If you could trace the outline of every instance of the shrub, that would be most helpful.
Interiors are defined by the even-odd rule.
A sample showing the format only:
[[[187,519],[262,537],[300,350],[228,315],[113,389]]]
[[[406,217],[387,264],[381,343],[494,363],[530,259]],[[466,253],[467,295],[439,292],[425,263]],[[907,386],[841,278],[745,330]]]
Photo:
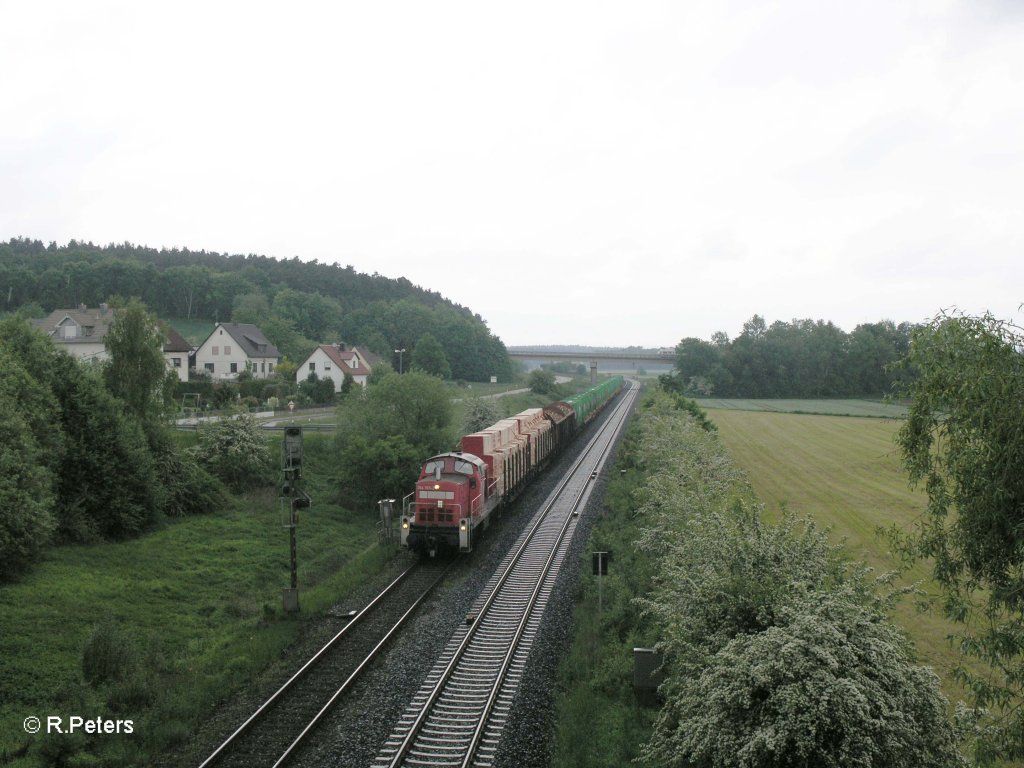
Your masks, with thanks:
[[[466,418],[465,429],[467,434],[472,434],[493,424],[501,418],[501,412],[496,402],[492,399],[486,399],[477,397],[467,399],[465,409]]]
[[[548,370],[538,369],[531,372],[528,378],[528,386],[533,393],[542,395],[547,394],[555,394],[558,392],[555,374]]]
[[[163,513],[170,517],[209,513],[223,504],[225,500],[224,489],[220,482],[201,465],[194,454],[177,448],[164,436],[156,435],[152,446],[155,468],[163,490]]]
[[[658,734],[644,754],[663,765],[815,766],[841,768],[852,766],[965,766],[957,750],[955,733],[945,716],[945,703],[934,672],[914,664],[907,640],[893,624],[857,602],[856,596],[834,592],[807,592],[798,603],[779,607],[771,626],[761,632],[739,632],[689,674],[673,676],[663,688],[667,701],[657,726]]]
[[[94,687],[125,678],[133,672],[138,665],[138,650],[133,640],[113,617],[108,617],[95,627],[84,647],[82,655],[82,670],[85,680]]]
[[[271,480],[270,473],[273,463],[266,438],[252,417],[244,416],[236,419],[218,421],[201,427],[199,431],[199,444],[192,449],[193,454],[202,466],[222,481],[233,491],[241,492],[254,486],[268,484]]]

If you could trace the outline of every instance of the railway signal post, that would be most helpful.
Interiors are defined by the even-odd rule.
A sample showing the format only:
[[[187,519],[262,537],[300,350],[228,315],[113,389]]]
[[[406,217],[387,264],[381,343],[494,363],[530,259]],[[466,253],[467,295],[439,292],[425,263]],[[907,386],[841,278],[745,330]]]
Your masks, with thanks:
[[[593,574],[598,577],[599,597],[599,616],[603,610],[602,590],[602,576],[606,576],[608,572],[608,563],[610,559],[610,552],[602,551],[593,552],[592,559]]]
[[[311,498],[301,487],[303,448],[303,433],[301,427],[292,426],[285,429],[282,447],[282,471],[283,475],[282,496],[282,503],[288,505],[284,525],[289,530],[290,558],[290,588],[283,590],[283,607],[286,612],[297,612],[299,608],[297,578],[297,557],[296,534],[298,518],[298,510],[310,508]]]

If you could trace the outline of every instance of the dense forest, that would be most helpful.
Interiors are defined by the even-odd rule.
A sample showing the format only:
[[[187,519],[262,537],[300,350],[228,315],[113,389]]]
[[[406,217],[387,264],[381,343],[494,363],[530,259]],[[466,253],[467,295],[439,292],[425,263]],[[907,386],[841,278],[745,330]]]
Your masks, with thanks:
[[[128,243],[100,246],[72,240],[65,246],[18,238],[0,244],[0,312],[42,316],[56,308],[97,305],[114,297],[141,299],[151,311],[163,319],[256,322],[286,356],[297,363],[318,344],[339,341],[362,345],[390,360],[395,349],[413,351],[421,338],[429,333],[444,349],[452,378],[479,381],[494,375],[507,380],[512,371],[504,344],[488,330],[481,316],[403,278],[394,279],[356,272],[353,267],[251,255],[229,255],[184,249],[158,250]]]
[[[715,333],[710,341],[693,338],[683,339],[676,348],[676,386],[691,395],[754,398],[795,398],[877,396],[889,394],[900,378],[908,375],[908,369],[891,366],[907,354],[913,325],[906,323],[896,324],[889,320],[859,325],[848,334],[830,322],[809,320],[777,321],[768,326],[761,316],[755,315],[743,325],[742,333],[731,341],[724,332]]]

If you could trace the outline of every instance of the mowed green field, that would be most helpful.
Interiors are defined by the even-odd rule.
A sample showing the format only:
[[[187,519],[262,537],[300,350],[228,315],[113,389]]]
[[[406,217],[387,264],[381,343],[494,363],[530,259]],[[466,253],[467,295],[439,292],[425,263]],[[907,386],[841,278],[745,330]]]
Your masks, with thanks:
[[[798,515],[810,517],[820,525],[833,527],[836,540],[845,538],[848,555],[866,561],[880,573],[895,569],[897,562],[884,538],[876,534],[877,527],[893,523],[908,530],[924,510],[927,501],[923,491],[910,491],[895,449],[894,436],[900,421],[743,410],[712,410],[709,414],[718,427],[721,439],[737,463],[745,469],[755,492],[772,516],[777,516],[782,504]],[[915,641],[923,663],[933,667],[942,679],[943,689],[952,701],[965,695],[950,676],[957,657],[946,638],[955,627],[936,613],[920,614],[909,599],[903,599],[894,616]],[[927,567],[919,566],[907,576],[907,581],[927,579]],[[935,587],[927,581],[922,587],[934,593]]]
[[[706,409],[718,409],[813,414],[886,418],[905,418],[908,408],[903,405],[876,400],[856,399],[753,399],[731,398],[697,398],[698,405]]]

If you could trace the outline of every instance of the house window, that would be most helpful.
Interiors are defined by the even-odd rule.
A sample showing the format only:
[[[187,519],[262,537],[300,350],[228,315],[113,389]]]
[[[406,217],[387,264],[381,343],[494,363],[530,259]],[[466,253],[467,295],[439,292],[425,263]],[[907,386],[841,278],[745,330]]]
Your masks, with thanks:
[[[224,354],[227,355],[231,355],[232,349],[230,345],[225,345],[224,348]]]
[[[324,364],[324,369],[327,370],[331,370],[331,365],[330,361],[325,361]]]
[[[177,368],[181,368],[181,358],[171,358],[172,366],[172,367]]]
[[[235,362],[231,362],[230,365],[230,372],[233,373],[238,373],[238,364]]]
[[[208,371],[212,373],[214,372],[214,363],[205,363],[204,368]]]
[[[273,368],[274,364],[271,362],[272,363],[268,363],[268,372],[273,372]]]
[[[311,361],[308,365],[308,368],[310,372],[314,372],[315,370],[315,363]]]
[[[261,373],[265,373],[266,371],[266,364],[265,362],[261,362]]]
[[[219,355],[219,346],[212,346],[212,355]]]

